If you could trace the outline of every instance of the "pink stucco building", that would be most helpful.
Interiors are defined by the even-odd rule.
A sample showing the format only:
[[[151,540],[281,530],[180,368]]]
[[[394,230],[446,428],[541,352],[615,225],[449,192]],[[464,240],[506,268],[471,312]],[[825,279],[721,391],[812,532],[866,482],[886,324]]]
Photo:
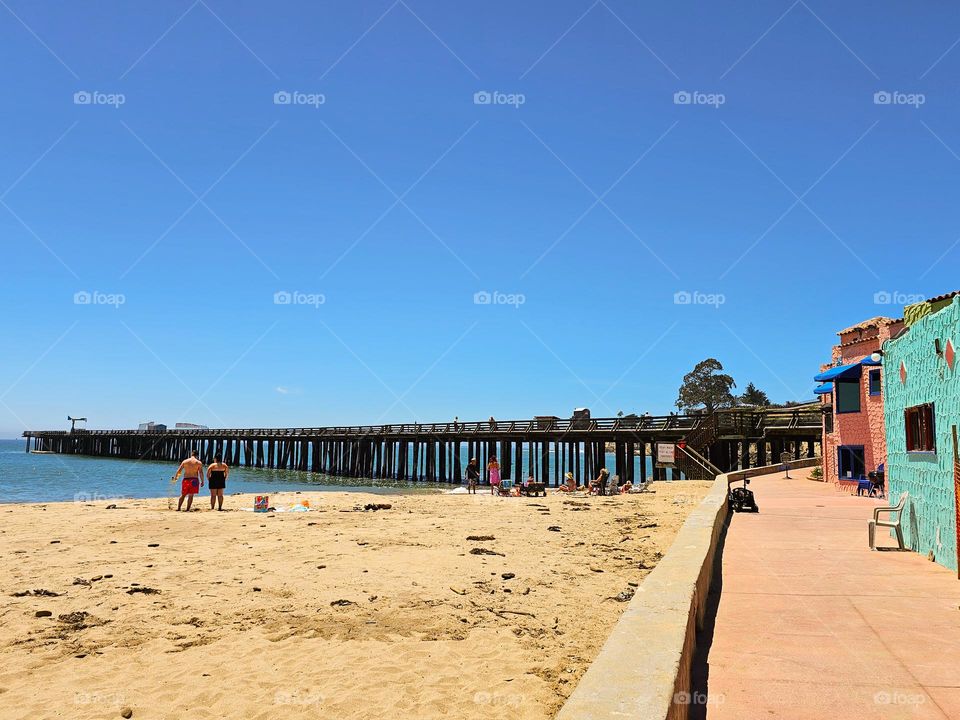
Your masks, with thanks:
[[[871,354],[880,349],[883,342],[898,334],[903,326],[903,320],[876,316],[839,332],[839,343],[833,347],[831,363],[823,366],[815,379],[823,384],[815,391],[820,395],[824,413],[822,452],[824,479],[839,484],[854,484],[886,462],[886,447],[883,400],[882,371],[879,363],[871,360]]]

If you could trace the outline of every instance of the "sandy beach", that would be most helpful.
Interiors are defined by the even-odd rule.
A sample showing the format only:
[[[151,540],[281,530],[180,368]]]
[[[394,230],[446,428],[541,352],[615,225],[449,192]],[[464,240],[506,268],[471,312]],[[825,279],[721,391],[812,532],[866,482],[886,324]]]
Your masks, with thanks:
[[[669,547],[682,521],[710,486],[701,482],[658,483],[642,494],[604,498],[553,494],[536,500],[441,494],[284,493],[270,497],[277,509],[309,500],[311,512],[252,514],[253,496],[227,496],[228,512],[209,512],[207,496],[199,495],[201,512],[172,513],[166,499],[0,506],[0,530],[7,567],[0,580],[3,599],[0,638],[0,718],[111,718],[130,708],[134,718],[537,718],[552,718],[595,656],[637,585]],[[370,503],[390,504],[390,509],[363,510]]]

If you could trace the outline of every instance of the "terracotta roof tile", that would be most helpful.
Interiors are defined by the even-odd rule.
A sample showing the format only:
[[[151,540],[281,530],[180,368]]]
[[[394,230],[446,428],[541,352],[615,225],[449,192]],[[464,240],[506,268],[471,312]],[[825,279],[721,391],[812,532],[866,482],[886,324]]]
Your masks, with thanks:
[[[863,321],[857,324],[842,330],[836,334],[841,335],[858,330],[876,327],[892,324],[902,320],[904,318],[896,318],[896,319],[883,316],[877,316]]]

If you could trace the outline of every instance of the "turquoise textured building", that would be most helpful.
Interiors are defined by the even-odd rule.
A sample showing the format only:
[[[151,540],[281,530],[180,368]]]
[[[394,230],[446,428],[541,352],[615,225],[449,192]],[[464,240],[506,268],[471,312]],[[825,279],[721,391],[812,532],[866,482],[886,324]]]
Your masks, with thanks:
[[[909,494],[902,522],[907,547],[925,555],[932,552],[936,562],[954,570],[958,567],[957,545],[958,499],[955,434],[960,430],[960,374],[957,367],[957,346],[960,341],[960,294],[952,293],[904,308],[904,330],[883,345],[887,458],[886,474],[891,504],[895,504],[903,491]]]

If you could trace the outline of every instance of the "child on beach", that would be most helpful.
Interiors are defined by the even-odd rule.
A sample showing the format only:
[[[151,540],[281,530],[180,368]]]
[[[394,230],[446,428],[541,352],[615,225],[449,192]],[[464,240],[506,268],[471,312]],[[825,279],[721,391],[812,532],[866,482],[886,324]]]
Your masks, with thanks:
[[[487,468],[491,490],[491,494],[496,495],[499,493],[499,487],[501,482],[500,471],[500,467],[498,462],[496,456],[491,456]]]
[[[466,474],[468,485],[468,494],[476,494],[477,487],[480,475],[478,466],[478,462],[476,458],[471,458],[466,469]]]

